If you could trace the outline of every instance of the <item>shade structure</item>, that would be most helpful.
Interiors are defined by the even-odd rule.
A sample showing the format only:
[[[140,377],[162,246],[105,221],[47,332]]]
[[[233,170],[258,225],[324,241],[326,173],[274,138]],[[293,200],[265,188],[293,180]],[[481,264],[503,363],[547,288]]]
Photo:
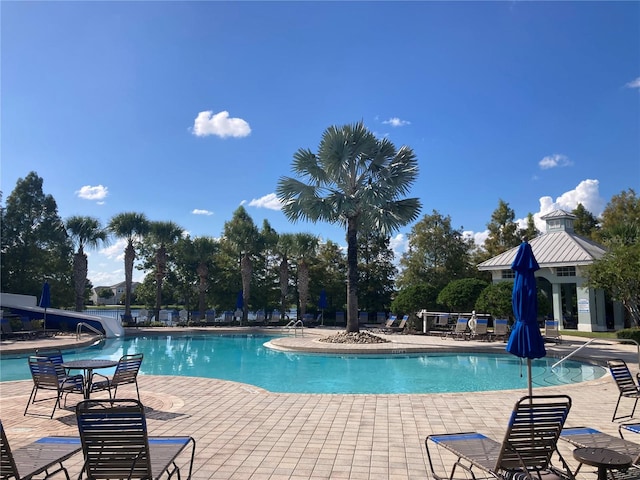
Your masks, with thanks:
[[[46,320],[47,308],[50,308],[51,303],[50,287],[47,280],[43,283],[42,290],[39,305],[42,308],[44,308],[44,312],[43,329],[46,330]]]
[[[327,308],[327,297],[325,289],[322,289],[320,293],[319,302],[318,301],[318,306],[321,310],[321,323],[323,326],[324,309]]]
[[[529,395],[532,395],[531,359],[544,357],[546,353],[544,342],[537,321],[537,294],[535,272],[539,267],[529,243],[525,241],[520,246],[511,267],[516,272],[512,294],[512,306],[516,321],[506,347],[507,351],[519,357],[527,359],[527,367]]]

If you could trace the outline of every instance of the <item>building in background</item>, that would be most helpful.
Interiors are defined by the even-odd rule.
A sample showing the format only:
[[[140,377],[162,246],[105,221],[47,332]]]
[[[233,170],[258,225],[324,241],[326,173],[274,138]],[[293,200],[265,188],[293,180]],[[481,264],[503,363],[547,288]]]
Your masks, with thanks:
[[[572,328],[582,331],[602,331],[624,329],[624,307],[618,302],[614,302],[600,289],[592,289],[585,286],[584,268],[602,257],[606,251],[603,246],[574,232],[575,215],[563,210],[555,210],[541,217],[546,223],[546,232],[529,241],[540,268],[535,274],[538,286],[548,297],[553,310],[549,312],[538,312],[542,316],[548,316],[559,321],[562,328]],[[493,283],[513,279],[516,273],[510,268],[518,250],[518,246],[478,265],[478,270],[491,271]]]

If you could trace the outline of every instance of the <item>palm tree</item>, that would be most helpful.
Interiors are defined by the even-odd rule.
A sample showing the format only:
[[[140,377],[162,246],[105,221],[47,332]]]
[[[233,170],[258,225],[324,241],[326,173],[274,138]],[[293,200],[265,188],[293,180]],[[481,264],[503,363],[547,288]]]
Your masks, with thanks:
[[[72,216],[66,220],[65,224],[67,232],[77,251],[74,255],[73,260],[73,268],[75,299],[75,311],[81,312],[84,307],[85,290],[88,270],[88,260],[84,250],[85,246],[89,248],[97,248],[100,243],[106,243],[108,238],[107,231],[102,228],[99,220],[95,218],[87,216]]]
[[[243,308],[242,313],[242,321],[246,321],[247,317],[250,295],[250,288],[253,270],[253,262],[252,257],[259,250],[260,238],[260,234],[252,219],[246,211],[245,207],[241,206],[234,211],[232,220],[224,224],[224,237],[231,247],[240,257],[240,266],[242,289]]]
[[[402,226],[414,221],[420,213],[421,203],[417,198],[400,199],[408,193],[418,174],[418,162],[413,150],[405,146],[397,150],[388,139],[377,139],[361,122],[340,127],[332,126],[325,130],[316,155],[310,149],[300,149],[294,154],[293,171],[309,183],[289,177],[280,177],[276,191],[283,205],[282,210],[289,220],[326,221],[346,226],[348,272],[347,277],[347,332],[358,332],[357,273],[357,233],[360,228],[377,231],[384,235],[389,235]]]
[[[167,248],[176,242],[182,236],[183,229],[175,223],[170,221],[156,221],[149,224],[150,240],[154,247],[155,251],[155,269],[156,291],[155,314],[155,321],[159,320],[162,301],[162,284],[166,275],[167,259]]]
[[[144,214],[132,212],[124,212],[116,215],[112,217],[108,225],[108,229],[118,238],[126,239],[127,243],[124,253],[125,285],[125,310],[124,319],[131,319],[131,304],[132,280],[133,270],[136,254],[134,242],[139,238],[147,234],[149,230],[149,222]]]
[[[289,259],[294,247],[295,239],[294,234],[286,233],[279,236],[276,248],[277,255],[280,257],[279,270],[280,302],[280,307],[281,317],[287,309],[287,299],[289,287]]]
[[[297,258],[297,273],[300,310],[300,318],[304,318],[306,311],[306,307],[309,301],[309,285],[310,281],[308,260],[315,255],[319,244],[319,239],[314,235],[306,233],[300,233],[295,235],[294,251]]]

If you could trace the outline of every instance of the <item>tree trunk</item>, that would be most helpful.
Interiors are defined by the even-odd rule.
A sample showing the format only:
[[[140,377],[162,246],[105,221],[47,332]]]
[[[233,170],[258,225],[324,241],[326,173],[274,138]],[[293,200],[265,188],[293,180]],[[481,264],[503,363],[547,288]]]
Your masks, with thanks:
[[[132,279],[133,269],[135,258],[135,250],[132,241],[129,241],[125,250],[125,255],[124,259],[125,267],[125,318],[130,320],[131,316],[131,305],[132,283]]]
[[[303,319],[306,312],[306,308],[309,298],[309,266],[304,260],[299,263],[298,270],[298,285],[300,308],[300,318]]]
[[[78,252],[74,256],[74,265],[73,269],[74,279],[75,301],[75,311],[82,312],[84,307],[84,293],[86,285],[86,281],[88,266],[88,262],[87,257],[84,253],[81,247]]]
[[[162,301],[162,288],[163,280],[165,275],[166,263],[166,251],[164,246],[160,246],[157,252],[156,259],[156,272],[155,276],[156,280],[156,294],[155,317],[155,321],[158,322],[160,321],[160,313]]]
[[[246,323],[248,316],[248,303],[250,296],[250,285],[252,273],[252,263],[249,256],[246,252],[242,257],[241,264],[242,288],[243,307],[242,310],[242,321]]]
[[[346,332],[359,332],[358,311],[358,294],[357,290],[358,280],[357,255],[357,217],[351,217],[348,219],[347,232],[347,242],[348,246],[347,253],[347,313]]]
[[[286,257],[284,257],[281,262],[279,267],[280,279],[281,304],[280,311],[283,312],[286,310],[286,302],[288,290],[288,284],[289,280],[288,275],[288,261]]]
[[[206,308],[205,303],[205,295],[208,285],[207,279],[208,273],[208,269],[205,263],[200,263],[197,268],[197,272],[199,279],[198,291],[199,295],[199,307],[200,318],[202,319],[206,318],[205,312]]]

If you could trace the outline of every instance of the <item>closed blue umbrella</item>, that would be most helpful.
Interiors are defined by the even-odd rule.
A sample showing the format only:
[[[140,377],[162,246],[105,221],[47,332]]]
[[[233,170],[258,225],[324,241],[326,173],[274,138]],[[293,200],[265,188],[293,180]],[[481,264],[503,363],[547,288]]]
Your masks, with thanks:
[[[43,329],[46,330],[46,320],[47,308],[49,308],[51,304],[50,287],[47,280],[45,281],[42,287],[42,289],[39,306],[44,309]]]
[[[511,267],[516,272],[512,294],[512,305],[516,322],[506,347],[507,351],[519,357],[527,359],[529,396],[532,396],[531,359],[544,357],[546,353],[544,342],[537,320],[537,292],[534,272],[540,268],[536,260],[529,243],[524,240],[520,246]]]

